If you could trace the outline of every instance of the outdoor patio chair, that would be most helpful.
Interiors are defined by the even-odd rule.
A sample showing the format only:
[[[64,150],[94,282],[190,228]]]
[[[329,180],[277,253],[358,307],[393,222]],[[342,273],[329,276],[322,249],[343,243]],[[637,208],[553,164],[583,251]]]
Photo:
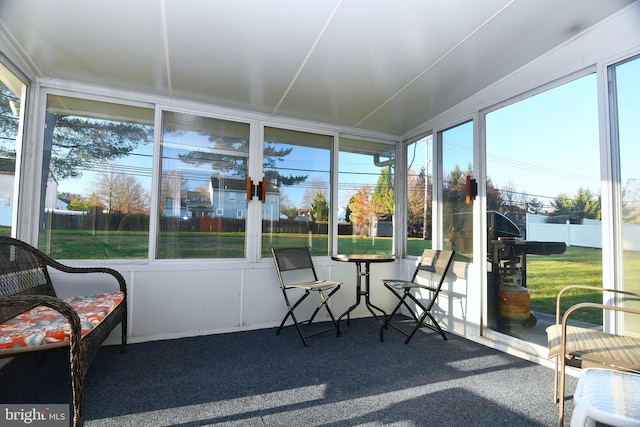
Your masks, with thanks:
[[[604,316],[604,312],[625,314],[625,324],[633,324],[639,321],[640,309],[636,308],[640,297],[640,293],[586,285],[568,285],[560,290],[556,298],[556,323],[546,328],[549,349],[548,358],[555,358],[554,391],[554,401],[559,404],[558,426],[562,426],[564,422],[565,382],[566,367],[569,366],[580,369],[589,368],[602,368],[640,373],[640,339],[632,327],[618,333],[607,332],[588,323],[574,322],[575,318],[571,318],[577,311],[599,310]],[[576,296],[575,289],[600,294],[608,293],[612,295],[606,299],[602,297],[602,303],[579,301],[566,308],[567,300]],[[607,401],[611,400],[613,396],[607,396]]]
[[[294,248],[272,248],[272,252],[280,285],[285,301],[288,310],[275,334],[279,334],[290,316],[305,346],[308,346],[307,339],[333,330],[338,330],[338,325],[336,319],[327,303],[330,297],[339,290],[342,282],[325,280],[318,280],[309,249],[305,247],[298,247]],[[318,332],[312,333],[305,337],[299,324],[311,324],[322,307],[325,308],[334,327]],[[297,320],[294,312],[306,298],[310,295],[312,291],[317,292],[320,298],[320,302],[309,319],[301,322]],[[295,299],[301,290],[305,292],[292,304],[290,298]]]
[[[447,273],[453,261],[454,251],[450,250],[439,250],[425,249],[422,255],[410,281],[398,279],[383,279],[384,284],[400,301],[386,318],[383,330],[390,326],[407,336],[405,344],[409,342],[415,333],[423,326],[438,332],[447,341],[446,335],[432,314],[431,311],[436,301]],[[416,324],[412,331],[408,333],[392,322],[394,316],[399,313],[402,306],[406,307]],[[426,298],[421,295],[415,295],[411,292],[427,290],[430,295]],[[415,309],[410,306],[406,299],[411,300],[415,305]],[[426,277],[420,272],[428,272],[430,277]],[[424,322],[428,318],[430,322]]]

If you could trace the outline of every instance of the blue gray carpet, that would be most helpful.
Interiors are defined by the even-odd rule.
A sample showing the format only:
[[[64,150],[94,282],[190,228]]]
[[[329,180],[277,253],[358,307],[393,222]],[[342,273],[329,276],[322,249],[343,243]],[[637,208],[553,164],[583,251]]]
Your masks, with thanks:
[[[376,323],[371,319],[356,319],[348,327],[344,321],[340,338],[330,333],[311,338],[306,349],[293,328],[287,328],[278,336],[270,329],[153,342],[129,345],[129,352],[121,355],[117,346],[102,347],[90,368],[86,380],[86,427],[115,426],[323,426],[336,427],[359,426],[555,426],[558,408],[552,401],[554,371],[449,334],[446,342],[435,332],[418,333],[407,346],[402,335],[390,328],[381,344]],[[43,361],[36,355],[0,361],[0,403],[70,403],[70,386],[67,353],[55,350]],[[565,425],[569,425],[573,402],[568,400]],[[568,395],[574,392],[576,379],[568,377]]]

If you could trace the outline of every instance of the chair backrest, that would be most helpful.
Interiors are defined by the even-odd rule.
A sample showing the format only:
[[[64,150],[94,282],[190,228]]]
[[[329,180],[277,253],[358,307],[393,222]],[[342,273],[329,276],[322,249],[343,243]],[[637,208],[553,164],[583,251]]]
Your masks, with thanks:
[[[312,260],[309,247],[294,247],[292,248],[272,248],[272,252],[281,287],[293,282],[301,282],[317,280],[316,272]],[[285,278],[286,273],[291,273]]]
[[[56,297],[56,293],[54,289],[42,255],[37,249],[19,240],[2,236],[0,240],[0,297],[7,296],[43,295]],[[0,322],[3,322],[19,314],[36,306],[36,303],[0,307]]]
[[[411,281],[415,281],[420,271],[425,271],[433,273],[438,276],[438,285],[433,288],[439,288],[443,282],[448,271],[453,261],[455,251],[451,250],[443,250],[425,249],[416,268]]]

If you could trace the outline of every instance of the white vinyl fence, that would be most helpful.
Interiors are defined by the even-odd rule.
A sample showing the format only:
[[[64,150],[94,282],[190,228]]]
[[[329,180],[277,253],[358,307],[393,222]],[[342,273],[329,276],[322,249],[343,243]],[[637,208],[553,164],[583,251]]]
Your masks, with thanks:
[[[542,215],[527,214],[527,240],[534,241],[564,242],[568,246],[574,246],[598,248],[602,248],[602,230],[601,221],[595,220],[584,220],[584,224],[550,224],[545,222],[547,217]],[[640,251],[640,224],[625,224],[622,229],[623,247],[626,250]]]

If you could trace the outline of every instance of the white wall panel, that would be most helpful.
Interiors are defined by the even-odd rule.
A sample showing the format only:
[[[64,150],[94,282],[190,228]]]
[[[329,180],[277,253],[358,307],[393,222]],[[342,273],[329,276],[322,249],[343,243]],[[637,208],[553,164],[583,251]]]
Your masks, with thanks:
[[[225,270],[208,271],[136,272],[131,287],[130,311],[132,315],[131,337],[151,337],[167,335],[172,336],[180,334],[188,335],[217,330],[223,330],[238,326],[240,322],[240,286],[241,270]]]
[[[284,316],[286,312],[286,306],[278,282],[275,270],[274,263],[270,261],[257,264],[256,268],[244,270],[242,284],[242,326],[251,329],[258,327],[268,327],[277,326]]]

